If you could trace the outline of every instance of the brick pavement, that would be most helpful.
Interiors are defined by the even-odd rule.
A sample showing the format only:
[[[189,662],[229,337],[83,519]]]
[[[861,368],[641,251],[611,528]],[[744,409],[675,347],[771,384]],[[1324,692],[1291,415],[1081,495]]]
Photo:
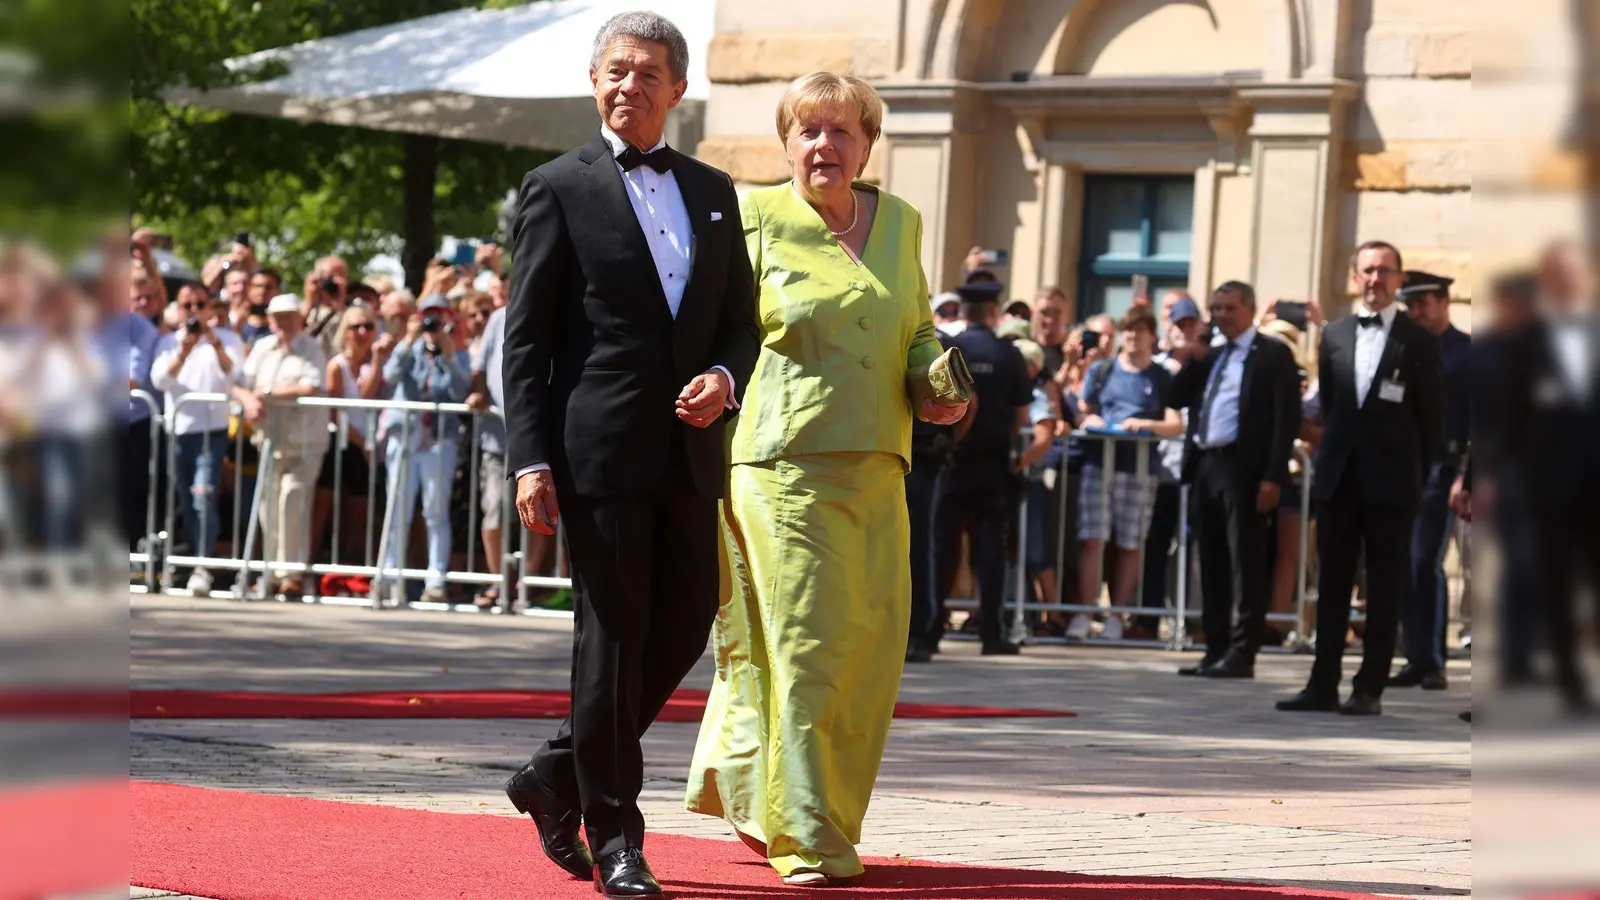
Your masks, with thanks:
[[[1299,686],[1310,662],[1303,657],[1265,657],[1254,683],[1198,682],[1171,674],[1188,655],[1102,648],[1029,648],[1021,658],[982,659],[970,645],[954,644],[934,664],[910,668],[901,693],[906,700],[1067,708],[1081,713],[1072,719],[897,720],[863,838],[862,853],[1104,874],[1216,877],[1411,897],[1471,895],[1471,746],[1469,730],[1454,718],[1469,703],[1471,665],[1454,664],[1450,693],[1391,692],[1377,721],[1275,713],[1270,702]],[[132,603],[133,686],[312,691],[560,687],[570,658],[570,631],[559,622],[532,619],[137,597]],[[554,725],[539,720],[175,720],[132,723],[132,776],[195,785],[460,812],[512,815],[498,786]],[[641,802],[651,830],[730,839],[725,824],[681,810],[682,791],[696,725],[662,723],[646,735],[647,783]],[[704,659],[686,685],[708,684],[710,664]]]

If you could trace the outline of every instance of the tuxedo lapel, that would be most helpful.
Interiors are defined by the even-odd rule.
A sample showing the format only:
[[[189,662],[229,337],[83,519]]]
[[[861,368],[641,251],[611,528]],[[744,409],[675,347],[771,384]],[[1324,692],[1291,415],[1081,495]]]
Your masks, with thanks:
[[[697,285],[697,263],[709,224],[710,212],[706,205],[706,199],[692,167],[685,162],[681,154],[675,153],[672,171],[678,186],[692,230],[690,254],[690,269],[678,315],[681,321],[686,310],[693,302]]]
[[[1338,390],[1342,396],[1342,402],[1346,403],[1352,412],[1359,410],[1361,403],[1357,391],[1357,384],[1355,370],[1355,360],[1358,324],[1355,316],[1347,316],[1329,327],[1329,337],[1335,351],[1335,376]]]
[[[609,146],[601,135],[596,134],[580,156],[590,164],[581,171],[591,192],[595,196],[611,225],[623,239],[638,283],[646,286],[646,301],[670,322],[671,314],[652,255]]]

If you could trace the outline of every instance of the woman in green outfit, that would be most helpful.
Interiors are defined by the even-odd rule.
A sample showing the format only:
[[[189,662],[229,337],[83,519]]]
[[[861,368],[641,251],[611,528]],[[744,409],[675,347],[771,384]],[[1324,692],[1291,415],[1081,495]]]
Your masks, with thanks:
[[[883,106],[873,88],[853,77],[817,72],[797,80],[780,101],[776,122],[795,176],[790,183],[749,193],[741,204],[743,226],[758,286],[763,348],[732,430],[730,484],[723,510],[725,544],[722,604],[713,633],[718,672],[696,747],[686,802],[690,810],[724,818],[791,884],[816,885],[864,871],[855,851],[893,714],[902,669],[910,606],[909,527],[904,491],[914,410],[907,389],[907,370],[927,365],[940,355],[920,260],[922,229],[918,211],[895,196],[857,182],[881,129]],[[962,418],[966,405],[938,406],[925,401],[918,415],[944,425]]]

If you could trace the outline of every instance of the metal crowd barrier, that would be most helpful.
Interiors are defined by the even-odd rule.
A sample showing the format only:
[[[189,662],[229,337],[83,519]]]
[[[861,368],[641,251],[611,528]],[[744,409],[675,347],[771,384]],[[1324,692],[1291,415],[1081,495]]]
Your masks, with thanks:
[[[253,491],[245,504],[244,468],[246,429],[240,426],[232,439],[235,463],[229,558],[206,552],[175,553],[178,531],[177,435],[171,424],[179,411],[190,404],[225,404],[235,416],[239,406],[225,393],[191,393],[175,398],[171,415],[165,415],[157,398],[137,389],[129,394],[151,410],[150,486],[144,551],[130,553],[130,564],[143,567],[147,590],[184,596],[190,592],[173,583],[178,567],[199,568],[236,573],[229,590],[211,590],[211,597],[264,600],[272,572],[304,576],[341,575],[371,578],[371,589],[364,598],[322,596],[314,587],[301,598],[307,601],[386,607],[478,609],[470,604],[441,604],[406,601],[405,582],[435,578],[449,585],[499,586],[498,613],[520,608],[527,615],[570,617],[572,612],[529,607],[531,589],[571,589],[562,527],[553,538],[554,575],[526,572],[532,534],[516,520],[513,480],[505,480],[501,514],[500,574],[478,570],[480,507],[480,439],[485,415],[504,417],[498,407],[481,414],[464,404],[313,397],[270,403]],[[379,416],[387,409],[406,412],[399,427],[402,446],[408,447],[419,415],[432,415],[434,441],[455,441],[467,457],[466,569],[442,571],[405,567],[412,522],[396,523],[400,490],[407,488],[412,453],[399,453],[400,471],[385,480],[383,516],[376,517],[380,465],[386,457],[385,442],[376,440]],[[261,509],[266,488],[273,480],[272,413],[292,409],[327,409],[330,425],[303,416],[301,427],[332,427],[327,453],[333,453],[332,511],[328,517],[328,563],[292,562],[255,557]],[[1027,635],[1028,613],[1107,614],[1162,618],[1172,626],[1169,640],[1122,640],[1118,644],[1184,650],[1190,647],[1187,624],[1202,613],[1190,604],[1188,486],[1180,486],[1176,559],[1176,587],[1163,610],[1142,606],[1146,540],[1140,540],[1139,577],[1132,606],[1061,602],[1068,585],[1063,577],[1066,549],[1078,510],[1069,505],[1070,462],[1064,454],[1056,484],[1062,495],[1057,521],[1055,602],[1033,602],[1027,563],[1029,516],[1027,492],[1023,493],[1017,515],[1017,552],[1003,614],[1008,615],[1014,639],[1037,643],[1061,643],[1064,639]],[[345,492],[344,451],[349,445],[352,418],[365,422],[364,436],[371,452],[366,488],[362,562],[340,561]],[[1267,613],[1268,622],[1294,623],[1301,647],[1308,641],[1307,606],[1316,596],[1309,578],[1311,488],[1314,474],[1311,457],[1298,444],[1293,451],[1302,467],[1294,613]],[[1148,461],[1151,445],[1163,439],[1145,435],[1110,435],[1078,431],[1072,436],[1102,442],[1102,472],[1113,473],[1117,444],[1136,444],[1136,470],[1145,489],[1151,484]],[[157,444],[165,433],[167,460],[165,530],[157,531]],[[465,444],[458,433],[445,433],[444,415],[455,415],[470,423]],[[1110,518],[1111,477],[1101,480],[1101,512]],[[314,482],[302,525],[310,535],[316,508]],[[954,598],[945,601],[950,609],[976,609],[978,600]],[[398,535],[394,566],[384,565],[391,540]],[[517,534],[516,550],[511,550],[511,533]],[[251,588],[250,575],[262,575]]]
[[[1028,632],[1028,614],[1035,612],[1097,615],[1104,614],[1165,619],[1172,626],[1170,639],[1125,639],[1114,642],[1091,638],[1084,643],[1114,643],[1121,646],[1163,647],[1172,650],[1189,650],[1188,621],[1202,617],[1202,610],[1189,604],[1190,570],[1189,486],[1180,486],[1176,562],[1178,570],[1175,589],[1164,610],[1143,606],[1146,540],[1140,540],[1138,578],[1133,594],[1133,604],[1125,607],[1094,602],[1062,603],[1068,587],[1064,576],[1068,535],[1075,532],[1076,508],[1069,508],[1069,459],[1064,453],[1056,483],[1063,496],[1058,513],[1055,570],[1057,575],[1054,601],[1030,602],[1032,592],[1027,563],[1029,499],[1025,491],[1018,506],[1016,557],[1008,579],[1012,588],[1002,613],[1010,618],[1012,640],[1033,643],[1067,643],[1068,638],[1035,636]],[[1293,451],[1302,468],[1294,613],[1267,613],[1267,622],[1294,623],[1301,647],[1308,643],[1307,604],[1315,599],[1315,590],[1308,580],[1311,491],[1314,473],[1311,457],[1297,444]],[[1165,439],[1150,435],[1089,432],[1078,430],[1070,436],[1082,440],[1098,440],[1102,443],[1100,499],[1102,515],[1110,522],[1111,490],[1117,444],[1135,444],[1135,468],[1142,491],[1160,477],[1149,472],[1150,447]],[[946,602],[949,608],[972,609],[980,605],[973,599],[955,599]],[[1109,584],[1110,573],[1102,570],[1102,581]]]
[[[504,416],[497,408],[481,414],[463,404],[309,397],[268,403],[253,492],[245,491],[246,428],[238,427],[232,440],[235,463],[230,538],[231,556],[216,555],[213,548],[190,548],[190,553],[176,553],[179,520],[177,464],[179,434],[167,426],[166,531],[156,532],[153,478],[146,553],[130,554],[130,562],[145,565],[150,589],[156,589],[156,558],[161,558],[159,589],[178,596],[190,593],[174,582],[179,567],[236,573],[230,590],[210,590],[211,597],[263,599],[268,595],[268,580],[275,573],[312,578],[302,598],[312,602],[363,603],[375,609],[398,606],[426,609],[444,607],[478,609],[470,604],[407,602],[404,588],[408,581],[433,579],[448,585],[499,586],[498,612],[512,612],[514,597],[526,606],[529,588],[571,589],[563,553],[557,552],[557,577],[524,572],[530,538],[515,520],[514,488],[508,480],[500,510],[502,543],[499,574],[476,570],[480,547],[480,439],[484,415]],[[275,478],[274,442],[285,439],[274,416],[288,410],[327,409],[330,425],[313,416],[300,416],[300,428],[332,427],[326,453],[333,454],[332,509],[327,517],[326,544],[329,562],[269,560],[275,548],[257,547],[263,503],[279,501],[267,493]],[[451,471],[438,476],[452,488],[460,453],[468,454],[466,522],[456,523],[450,507],[452,535],[461,525],[467,568],[442,572],[405,566],[412,522],[398,522],[401,492],[409,487],[412,437],[424,415],[432,417],[432,440],[456,444],[459,452]],[[344,459],[353,419],[363,420],[370,457],[365,495],[366,511],[361,563],[340,561],[346,492]],[[387,456],[387,440],[377,441],[379,416],[386,410],[402,411],[398,440],[406,452],[397,453],[400,471],[385,473],[383,517],[377,517],[378,473]],[[372,587],[364,600],[321,596],[316,584],[324,574],[370,578]],[[151,418],[155,436],[188,405],[223,404],[236,417],[239,406],[225,393],[189,393],[173,399],[171,416]],[[316,482],[310,484],[303,521],[286,527],[301,527],[309,537],[314,531]],[[466,438],[444,424],[448,414],[470,423]],[[529,614],[571,616],[567,611],[530,609]],[[513,528],[522,536],[511,551]],[[395,564],[386,563],[393,542]],[[310,548],[314,560],[323,542]],[[250,576],[261,575],[252,587]]]

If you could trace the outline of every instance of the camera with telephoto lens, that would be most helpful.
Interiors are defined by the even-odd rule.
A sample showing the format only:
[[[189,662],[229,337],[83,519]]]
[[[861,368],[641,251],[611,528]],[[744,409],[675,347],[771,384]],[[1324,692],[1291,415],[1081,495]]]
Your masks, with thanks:
[[[436,333],[440,330],[442,322],[440,317],[431,313],[423,316],[421,327],[423,332],[431,334]]]
[[[202,327],[200,319],[194,316],[190,316],[185,321],[184,325],[186,333],[194,334],[199,333]]]
[[[340,291],[340,286],[338,280],[332,277],[324,277],[319,284],[319,288],[321,292],[332,295],[337,295]]]

